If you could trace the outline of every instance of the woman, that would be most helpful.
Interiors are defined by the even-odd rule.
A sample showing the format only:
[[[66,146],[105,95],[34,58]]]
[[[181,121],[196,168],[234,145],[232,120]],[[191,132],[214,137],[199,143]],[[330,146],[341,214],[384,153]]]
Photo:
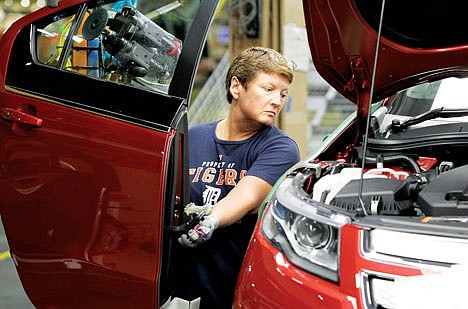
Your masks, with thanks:
[[[204,210],[207,214],[197,227],[190,230],[179,238],[179,242],[185,247],[192,248],[188,252],[183,274],[186,286],[178,286],[178,296],[187,299],[201,298],[201,308],[231,308],[237,275],[256,221],[258,208],[280,176],[300,159],[297,143],[274,125],[274,121],[284,106],[293,77],[293,72],[285,58],[277,52],[268,48],[252,47],[239,54],[232,63],[226,78],[226,96],[230,105],[227,117],[217,122],[195,126],[189,130],[189,170],[191,185],[191,201],[195,204],[186,208],[187,214]]]

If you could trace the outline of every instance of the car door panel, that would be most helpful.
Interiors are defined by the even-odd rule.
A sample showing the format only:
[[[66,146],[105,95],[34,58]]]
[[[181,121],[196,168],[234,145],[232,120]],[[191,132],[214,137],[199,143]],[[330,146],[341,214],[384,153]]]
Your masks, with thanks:
[[[50,104],[45,104],[33,99],[28,104],[38,104],[37,112],[45,122],[41,128],[32,129],[28,136],[17,137],[8,124],[2,124],[1,140],[3,156],[2,187],[7,189],[2,200],[1,213],[13,256],[18,264],[19,273],[26,290],[32,299],[35,288],[41,299],[49,294],[43,286],[60,289],[64,281],[77,283],[71,290],[74,298],[84,297],[95,306],[101,304],[101,300],[94,301],[88,296],[97,292],[96,285],[104,288],[109,285],[126,286],[125,282],[138,282],[142,286],[146,285],[147,295],[134,298],[118,289],[112,292],[107,291],[117,303],[121,303],[121,297],[135,301],[146,300],[151,303],[155,291],[150,287],[156,282],[159,260],[160,222],[164,191],[164,173],[168,149],[175,132],[160,132],[119,122],[115,120]],[[93,284],[84,284],[71,279],[83,276],[93,278]],[[47,283],[39,286],[36,281],[43,276],[45,267],[49,273]],[[57,273],[56,279],[50,273]],[[28,100],[22,96],[23,103]]]
[[[6,57],[0,60],[0,213],[16,267],[25,291],[36,307],[69,307],[156,308],[169,297],[174,280],[169,274],[174,266],[172,255],[174,238],[168,231],[177,221],[177,209],[187,201],[186,150],[186,109],[195,71],[217,1],[213,0],[203,1],[188,34],[171,84],[166,93],[118,83],[77,72],[45,64],[38,58],[35,34],[43,25],[76,11],[76,17],[89,9],[86,4],[74,0],[59,4],[57,9],[47,8],[36,12],[14,24],[1,40],[0,50]],[[65,43],[59,47],[65,53]]]

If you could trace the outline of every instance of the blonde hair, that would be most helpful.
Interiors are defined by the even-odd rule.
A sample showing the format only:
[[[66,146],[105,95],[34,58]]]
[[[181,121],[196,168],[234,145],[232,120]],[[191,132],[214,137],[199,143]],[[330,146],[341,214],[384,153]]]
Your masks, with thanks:
[[[286,77],[291,84],[293,80],[293,70],[285,57],[281,54],[273,49],[262,47],[250,47],[239,54],[233,61],[226,76],[225,87],[226,85],[226,98],[229,103],[231,103],[233,98],[230,92],[231,79],[235,75],[243,87],[247,87],[249,82],[254,78],[256,74],[261,72],[269,74],[275,73]]]

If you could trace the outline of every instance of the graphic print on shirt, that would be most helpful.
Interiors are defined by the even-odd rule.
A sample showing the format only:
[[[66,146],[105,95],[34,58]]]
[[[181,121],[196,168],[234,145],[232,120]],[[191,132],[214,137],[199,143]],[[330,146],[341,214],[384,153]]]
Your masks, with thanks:
[[[203,161],[198,168],[189,168],[189,173],[192,178],[192,183],[201,183],[205,184],[205,188],[202,193],[203,203],[205,204],[214,205],[227,193],[222,194],[224,190],[230,191],[247,172],[247,171],[243,169],[239,171],[236,168],[236,163],[234,162],[230,163],[222,161]],[[218,157],[222,158],[222,154]]]
[[[206,190],[205,190],[202,192],[203,202],[204,205],[214,205],[219,201],[221,194],[221,189],[207,185],[206,186]]]

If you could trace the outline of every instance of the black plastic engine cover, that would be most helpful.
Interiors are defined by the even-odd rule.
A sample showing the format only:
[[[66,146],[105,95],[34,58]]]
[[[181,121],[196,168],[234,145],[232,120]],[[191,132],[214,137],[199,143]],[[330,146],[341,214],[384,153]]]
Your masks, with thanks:
[[[408,184],[403,181],[393,179],[379,178],[363,179],[362,199],[367,212],[371,214],[394,215],[401,215],[412,209],[412,203],[408,189]],[[360,206],[358,192],[360,179],[355,179],[348,182],[335,196],[330,202],[330,204],[349,211],[356,211]]]
[[[443,173],[432,181],[422,189],[417,200],[426,216],[464,216],[468,215],[468,164],[448,171]]]

